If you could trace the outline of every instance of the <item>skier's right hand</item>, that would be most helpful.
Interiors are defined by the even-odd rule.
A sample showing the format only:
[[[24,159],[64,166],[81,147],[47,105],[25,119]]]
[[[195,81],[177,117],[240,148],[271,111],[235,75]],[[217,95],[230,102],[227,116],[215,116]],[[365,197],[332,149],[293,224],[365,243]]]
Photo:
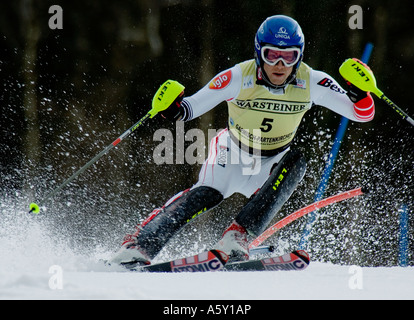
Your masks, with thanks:
[[[161,112],[160,111],[161,116],[162,116],[167,119],[173,121],[178,121],[182,119],[185,114],[184,108],[181,105],[184,95],[184,89],[179,96],[174,100],[168,108]]]

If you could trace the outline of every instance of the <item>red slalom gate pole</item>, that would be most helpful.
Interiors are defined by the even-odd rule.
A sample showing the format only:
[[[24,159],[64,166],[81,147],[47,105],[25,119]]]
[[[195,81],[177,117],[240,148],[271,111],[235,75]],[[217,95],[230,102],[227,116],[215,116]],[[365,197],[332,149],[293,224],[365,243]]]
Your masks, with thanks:
[[[249,249],[257,247],[276,232],[287,225],[301,217],[309,213],[329,205],[335,203],[366,193],[366,189],[360,187],[355,189],[343,192],[339,194],[320,200],[300,209],[293,213],[287,216],[270,227],[259,236],[249,245]]]

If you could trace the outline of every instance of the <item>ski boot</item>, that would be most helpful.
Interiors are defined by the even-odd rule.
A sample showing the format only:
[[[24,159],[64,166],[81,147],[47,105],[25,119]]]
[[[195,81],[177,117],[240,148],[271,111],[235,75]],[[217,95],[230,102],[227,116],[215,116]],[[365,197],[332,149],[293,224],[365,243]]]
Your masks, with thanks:
[[[130,234],[126,235],[120,249],[117,251],[110,261],[110,263],[118,264],[130,269],[134,268],[134,267],[146,265],[150,265],[150,259],[145,253],[137,244],[137,232],[134,234]]]
[[[229,262],[240,261],[247,261],[249,258],[249,254],[247,236],[247,232],[245,228],[240,225],[236,222],[233,222],[230,227],[225,230],[222,237],[215,247],[216,250],[221,250],[229,256]]]

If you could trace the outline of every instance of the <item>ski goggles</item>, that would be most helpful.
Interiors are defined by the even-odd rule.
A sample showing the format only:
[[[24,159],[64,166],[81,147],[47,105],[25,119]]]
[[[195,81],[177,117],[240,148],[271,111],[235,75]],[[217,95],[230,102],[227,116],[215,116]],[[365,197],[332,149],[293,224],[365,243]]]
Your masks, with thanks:
[[[294,65],[299,61],[300,57],[300,48],[288,48],[284,49],[271,46],[263,46],[261,50],[261,54],[263,61],[269,65],[274,66],[280,61],[284,63],[286,67],[290,67]]]

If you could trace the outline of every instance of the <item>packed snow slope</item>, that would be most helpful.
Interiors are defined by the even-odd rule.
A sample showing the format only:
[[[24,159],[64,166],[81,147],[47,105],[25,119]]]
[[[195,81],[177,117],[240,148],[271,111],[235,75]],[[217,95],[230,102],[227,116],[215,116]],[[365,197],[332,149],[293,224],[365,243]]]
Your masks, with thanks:
[[[11,228],[2,230],[0,237],[0,299],[169,299],[188,299],[192,300],[219,299],[251,300],[258,299],[414,299],[414,268],[387,267],[363,268],[314,262],[304,271],[187,273],[175,274],[165,274],[126,272],[118,267],[105,266],[98,260],[108,258],[112,253],[97,249],[92,253],[85,254],[75,253],[59,242],[47,236],[41,226],[33,221],[20,223],[18,228],[11,227],[14,223],[7,225]]]
[[[362,283],[358,284],[351,276],[356,274],[348,266],[337,266],[314,262],[307,270],[300,272],[235,272],[160,274],[150,274],[121,272],[97,271],[82,269],[64,268],[62,274],[63,282],[61,287],[54,286],[53,275],[48,272],[48,268],[42,270],[28,266],[19,270],[0,272],[0,299],[150,299],[164,300],[177,299],[202,300],[209,299],[218,300],[290,299],[414,299],[414,268],[362,268]]]

